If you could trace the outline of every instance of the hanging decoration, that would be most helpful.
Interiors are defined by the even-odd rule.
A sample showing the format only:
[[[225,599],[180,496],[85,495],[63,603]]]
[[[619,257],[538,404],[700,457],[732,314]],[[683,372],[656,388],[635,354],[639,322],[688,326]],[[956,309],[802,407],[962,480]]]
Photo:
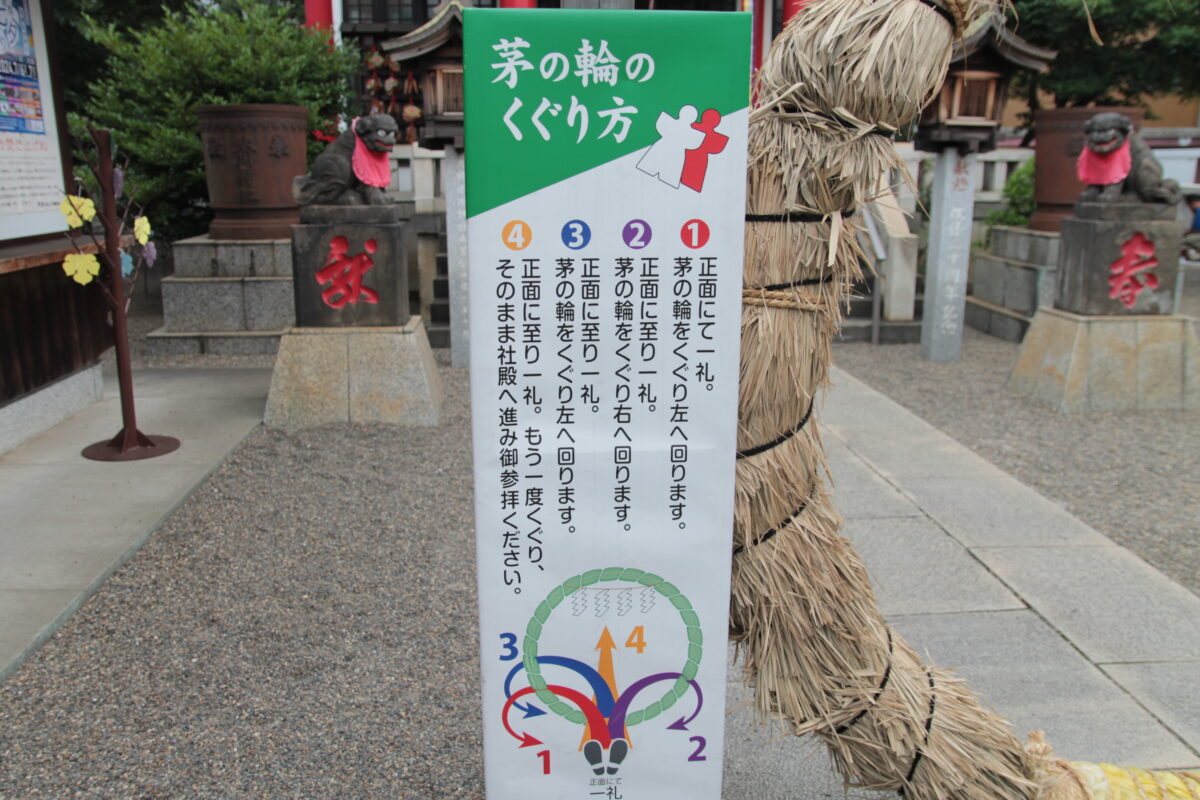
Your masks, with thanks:
[[[125,168],[114,165],[111,131],[89,128],[95,152],[95,160],[89,167],[93,195],[89,196],[88,181],[81,176],[75,178],[75,194],[67,194],[59,206],[70,230],[67,235],[75,252],[67,255],[63,263],[64,273],[83,287],[95,282],[106,299],[111,315],[121,401],[123,428],[111,439],[94,443],[83,450],[81,455],[92,460],[111,461],[137,460],[168,454],[181,445],[174,437],[144,434],[137,427],[132,381],[127,325],[128,298],[140,269],[152,267],[157,257],[150,223],[130,192],[126,192]]]

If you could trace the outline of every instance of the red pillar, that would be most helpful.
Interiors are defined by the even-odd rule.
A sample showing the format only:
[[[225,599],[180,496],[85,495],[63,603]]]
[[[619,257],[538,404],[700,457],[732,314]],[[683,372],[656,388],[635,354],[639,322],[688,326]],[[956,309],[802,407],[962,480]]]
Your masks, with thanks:
[[[764,22],[764,4],[770,0],[742,0],[742,10],[752,12],[752,40],[751,45],[752,67],[752,74],[756,73],[762,64],[764,36],[763,26]]]
[[[500,8],[515,9],[530,9],[537,8],[537,0],[500,0],[499,5]]]
[[[784,0],[783,13],[783,24],[786,25],[790,19],[806,5],[809,0]]]
[[[305,22],[308,27],[320,27],[331,29],[333,25],[333,15],[332,4],[335,0],[305,0]]]

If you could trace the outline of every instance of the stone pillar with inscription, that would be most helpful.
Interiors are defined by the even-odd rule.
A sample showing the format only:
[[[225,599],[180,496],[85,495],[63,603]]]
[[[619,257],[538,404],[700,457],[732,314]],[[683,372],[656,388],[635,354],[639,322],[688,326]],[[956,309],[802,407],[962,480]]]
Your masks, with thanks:
[[[1131,411],[1200,408],[1200,346],[1192,319],[1172,314],[1184,224],[1175,220],[1178,187],[1162,179],[1161,168],[1120,114],[1097,114],[1088,124],[1088,149],[1079,159],[1079,176],[1090,184],[1074,207],[1075,215],[1062,221],[1055,307],[1040,309],[1034,318],[1009,381],[1010,388],[1053,405],[1059,411]]]
[[[410,234],[400,222],[400,208],[375,190],[387,185],[387,167],[374,176],[359,160],[372,157],[361,140],[374,136],[390,141],[394,139],[394,121],[372,117],[357,121],[314,162],[312,173],[297,181],[297,194],[301,199],[300,224],[292,228],[293,271],[296,325],[282,336],[264,418],[265,423],[294,428],[339,422],[437,425],[443,393],[440,379],[421,317],[410,314],[406,239]],[[303,203],[303,198],[315,196],[329,204]],[[380,144],[378,153],[391,149]]]
[[[974,194],[976,153],[960,154],[956,148],[948,148],[937,153],[932,202],[932,217],[926,263],[925,304],[921,330],[920,353],[923,358],[937,362],[956,362],[960,359],[970,249],[971,225]]]

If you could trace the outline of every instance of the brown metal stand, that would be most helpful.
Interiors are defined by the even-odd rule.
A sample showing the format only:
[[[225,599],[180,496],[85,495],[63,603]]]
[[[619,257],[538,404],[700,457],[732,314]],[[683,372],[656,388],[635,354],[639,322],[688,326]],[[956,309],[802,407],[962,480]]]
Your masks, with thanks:
[[[108,280],[113,321],[113,330],[121,401],[123,428],[114,438],[89,445],[81,453],[84,458],[101,461],[125,461],[145,459],[167,454],[179,448],[181,442],[175,437],[144,434],[137,429],[128,339],[126,304],[120,254],[120,222],[116,209],[110,131],[92,129],[91,134],[97,148],[98,163],[94,172],[101,188],[102,202],[101,217],[105,231],[104,261],[108,269]]]

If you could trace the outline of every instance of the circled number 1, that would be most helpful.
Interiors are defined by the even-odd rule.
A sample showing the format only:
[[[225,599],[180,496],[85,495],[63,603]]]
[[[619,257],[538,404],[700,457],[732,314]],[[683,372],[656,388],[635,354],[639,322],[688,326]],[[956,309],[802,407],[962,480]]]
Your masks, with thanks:
[[[693,249],[697,249],[703,247],[708,243],[710,236],[710,231],[709,227],[703,220],[697,219],[692,219],[684,224],[681,231],[681,238],[685,246]]]

